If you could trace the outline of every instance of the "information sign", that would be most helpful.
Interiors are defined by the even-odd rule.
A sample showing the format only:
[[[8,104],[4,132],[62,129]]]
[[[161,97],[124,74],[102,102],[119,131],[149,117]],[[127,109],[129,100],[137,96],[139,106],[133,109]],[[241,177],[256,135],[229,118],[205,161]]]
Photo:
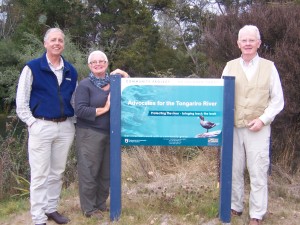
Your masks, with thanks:
[[[199,79],[141,78],[131,78],[129,79],[122,79],[121,84],[121,137],[122,145],[174,145],[197,146],[218,146],[222,144],[223,92],[223,79]]]
[[[222,79],[217,79],[143,78],[131,78],[121,79],[121,75],[111,75],[110,136],[110,220],[118,220],[121,214],[121,145],[176,145],[199,146],[221,146],[220,151],[221,162],[220,163],[220,191],[219,214],[220,220],[226,223],[230,223],[231,195],[232,164],[233,128],[235,77],[226,76]]]

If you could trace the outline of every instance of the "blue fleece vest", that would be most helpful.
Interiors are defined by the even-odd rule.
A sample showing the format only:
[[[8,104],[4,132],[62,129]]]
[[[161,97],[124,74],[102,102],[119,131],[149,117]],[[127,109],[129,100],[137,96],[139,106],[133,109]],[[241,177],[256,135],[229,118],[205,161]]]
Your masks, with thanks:
[[[74,114],[74,110],[71,104],[71,99],[76,87],[77,79],[77,72],[75,68],[69,63],[63,59],[64,64],[63,75],[63,79],[61,85],[58,84],[57,77],[50,68],[47,61],[46,54],[45,52],[44,55],[40,58],[35,59],[27,63],[32,72],[33,78],[32,88],[31,93],[29,105],[32,113],[34,117],[43,117],[51,119],[55,118],[68,117],[72,117]]]

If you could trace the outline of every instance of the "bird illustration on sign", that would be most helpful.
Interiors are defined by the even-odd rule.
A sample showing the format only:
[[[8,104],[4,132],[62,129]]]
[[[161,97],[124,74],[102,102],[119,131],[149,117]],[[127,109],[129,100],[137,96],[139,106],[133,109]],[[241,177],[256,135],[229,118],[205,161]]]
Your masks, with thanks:
[[[200,124],[205,130],[206,128],[206,132],[205,133],[196,135],[196,136],[200,138],[201,137],[214,137],[220,134],[221,132],[221,130],[213,131],[209,132],[210,128],[211,130],[212,128],[217,126],[219,124],[206,120],[205,120],[204,116],[201,115],[199,116],[200,120]]]
[[[200,120],[200,125],[207,130],[208,133],[208,130],[216,126],[216,123],[215,123],[208,121],[204,120],[204,116],[201,115],[199,116]]]

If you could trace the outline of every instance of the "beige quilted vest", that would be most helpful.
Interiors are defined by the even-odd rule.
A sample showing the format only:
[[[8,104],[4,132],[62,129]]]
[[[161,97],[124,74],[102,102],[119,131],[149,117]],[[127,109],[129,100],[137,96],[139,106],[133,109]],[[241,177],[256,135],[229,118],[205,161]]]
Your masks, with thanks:
[[[237,127],[246,127],[248,123],[252,120],[261,116],[268,105],[269,99],[269,95],[270,79],[272,68],[273,62],[262,58],[260,58],[258,68],[253,77],[250,81],[248,81],[238,59],[233,60],[227,63],[228,69],[228,74],[225,75],[235,76],[235,101],[234,124]]]

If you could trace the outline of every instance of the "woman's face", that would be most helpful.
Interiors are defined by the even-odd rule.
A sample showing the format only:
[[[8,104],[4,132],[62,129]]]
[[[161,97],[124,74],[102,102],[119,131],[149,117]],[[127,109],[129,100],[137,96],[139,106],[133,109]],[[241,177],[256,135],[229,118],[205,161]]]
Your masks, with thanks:
[[[89,64],[88,65],[91,71],[95,76],[100,77],[104,77],[108,66],[108,62],[100,55],[94,54],[91,59]]]

